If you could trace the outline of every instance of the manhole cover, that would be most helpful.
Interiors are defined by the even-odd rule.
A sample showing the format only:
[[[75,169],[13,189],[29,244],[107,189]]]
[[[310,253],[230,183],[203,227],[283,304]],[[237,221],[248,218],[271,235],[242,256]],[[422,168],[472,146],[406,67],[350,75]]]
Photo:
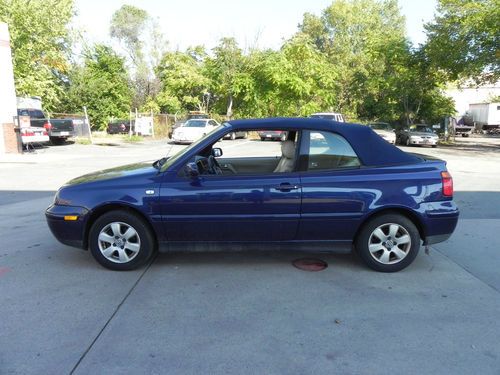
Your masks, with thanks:
[[[292,262],[293,266],[301,270],[308,271],[312,272],[321,271],[327,268],[328,264],[324,261],[319,259],[309,258],[300,258],[302,259],[297,259]]]

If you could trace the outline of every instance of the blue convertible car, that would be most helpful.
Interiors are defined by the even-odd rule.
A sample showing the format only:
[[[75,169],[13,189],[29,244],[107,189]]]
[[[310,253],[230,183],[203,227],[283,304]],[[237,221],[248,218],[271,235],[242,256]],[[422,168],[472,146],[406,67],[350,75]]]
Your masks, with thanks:
[[[46,213],[48,224],[55,237],[64,244],[90,250],[95,259],[105,267],[116,270],[131,270],[147,262],[157,250],[169,250],[184,244],[188,248],[209,249],[225,247],[240,248],[244,244],[278,245],[282,249],[306,245],[307,249],[332,249],[342,246],[354,249],[368,266],[378,271],[391,272],[403,269],[414,260],[421,246],[446,240],[455,229],[459,212],[453,200],[453,183],[444,161],[409,154],[388,143],[366,126],[315,119],[274,118],[268,119],[230,121],[219,126],[203,138],[173,156],[150,163],[140,163],[98,172],[74,179],[61,188]],[[251,153],[237,156],[224,155],[217,142],[230,132],[258,132],[267,130],[285,130],[287,135],[281,145],[245,140]],[[280,154],[256,156],[257,148],[272,144]]]

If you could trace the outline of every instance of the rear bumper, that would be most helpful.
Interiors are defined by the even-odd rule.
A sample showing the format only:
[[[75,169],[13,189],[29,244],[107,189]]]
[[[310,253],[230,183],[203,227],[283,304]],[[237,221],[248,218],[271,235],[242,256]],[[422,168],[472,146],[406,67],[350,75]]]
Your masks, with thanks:
[[[457,226],[459,215],[459,209],[453,201],[445,201],[443,202],[437,202],[427,203],[425,209],[425,234],[424,245],[434,244],[445,241],[451,236]]]
[[[87,216],[89,211],[85,207],[69,206],[52,205],[47,208],[45,215],[49,228],[58,241],[69,246],[81,248],[85,248],[84,233]],[[64,220],[68,216],[77,216],[77,220]]]

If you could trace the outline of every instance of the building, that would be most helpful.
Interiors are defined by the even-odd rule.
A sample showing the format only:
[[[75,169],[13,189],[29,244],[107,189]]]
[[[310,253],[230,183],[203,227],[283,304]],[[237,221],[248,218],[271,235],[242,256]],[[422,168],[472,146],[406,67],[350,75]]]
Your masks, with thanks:
[[[0,155],[9,152],[18,152],[16,135],[14,131],[14,116],[17,116],[16,98],[15,89],[13,67],[8,24],[0,22],[0,110]]]
[[[465,114],[465,112],[469,110],[469,104],[486,103],[491,102],[494,97],[500,96],[500,82],[493,84],[488,84],[477,87],[450,88],[445,90],[445,94],[453,99],[455,103],[456,114],[460,116]]]

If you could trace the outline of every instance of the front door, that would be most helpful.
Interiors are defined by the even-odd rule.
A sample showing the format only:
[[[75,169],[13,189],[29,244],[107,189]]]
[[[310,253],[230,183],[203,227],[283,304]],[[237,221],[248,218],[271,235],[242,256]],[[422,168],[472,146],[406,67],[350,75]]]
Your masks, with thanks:
[[[160,193],[161,197],[162,215],[166,236],[169,241],[283,241],[295,239],[300,215],[301,195],[300,178],[297,172],[291,173],[269,173],[258,175],[219,175],[201,176],[196,179],[185,177],[179,177],[162,185]]]

